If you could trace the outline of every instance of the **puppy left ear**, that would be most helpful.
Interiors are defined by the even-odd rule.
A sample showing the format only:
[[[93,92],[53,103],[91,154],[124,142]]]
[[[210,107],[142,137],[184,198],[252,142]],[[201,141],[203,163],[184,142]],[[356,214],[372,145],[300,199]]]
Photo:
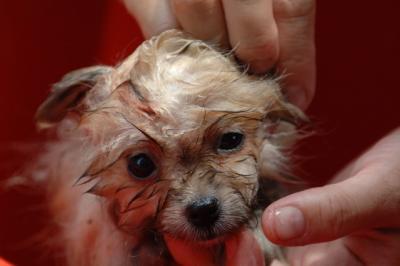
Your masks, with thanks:
[[[82,101],[87,92],[95,85],[99,78],[101,76],[112,71],[113,67],[103,66],[95,66],[76,70],[65,75],[61,81],[53,85],[51,94],[38,109],[35,117],[39,128],[48,127],[62,120],[69,111],[77,108]]]

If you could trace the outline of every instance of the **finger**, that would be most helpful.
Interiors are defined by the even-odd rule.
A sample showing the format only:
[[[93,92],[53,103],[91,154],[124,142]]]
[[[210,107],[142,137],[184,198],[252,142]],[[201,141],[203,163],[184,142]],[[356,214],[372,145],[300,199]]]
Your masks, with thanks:
[[[384,173],[389,171],[400,171],[400,165],[399,161],[400,157],[400,127],[399,127],[380,140],[376,143],[366,152],[356,160],[352,162],[336,175],[330,183],[336,183],[344,180],[353,174],[359,172],[368,166],[379,165],[384,168],[382,175],[388,175],[391,173]],[[398,186],[400,187],[400,183]]]
[[[272,0],[223,0],[223,6],[227,25],[230,44],[235,49],[235,53],[238,58],[244,62],[249,64],[252,71],[259,73],[263,73],[273,67],[278,57],[278,33],[272,10]]]
[[[294,266],[300,266],[322,265],[326,266],[347,265],[359,266],[364,265],[355,254],[348,249],[344,244],[342,239],[333,241],[327,242],[298,247],[292,247],[287,249],[287,258],[289,265]]]
[[[284,80],[285,91],[289,100],[301,108],[306,109],[310,103],[315,93],[316,70],[315,59],[314,28],[315,12],[315,0],[273,0],[273,4],[274,14],[279,34],[279,55],[277,68],[282,73],[287,74]]]
[[[170,5],[169,0],[148,0],[144,1],[136,0],[123,0],[128,10],[136,19],[140,27],[145,38],[147,39],[155,35],[157,35],[166,30],[178,27],[177,21],[173,15]]]
[[[293,194],[270,205],[263,216],[263,226],[264,232],[271,241],[285,245],[301,245],[331,240],[365,229],[380,227],[387,227],[400,225],[400,218],[398,214],[399,186],[397,179],[389,176],[383,176],[381,172],[368,169],[366,171],[362,171],[354,177],[342,182],[308,190]]]
[[[175,15],[179,23],[184,30],[190,33],[197,38],[204,40],[209,40],[214,41],[224,47],[228,47],[228,42],[224,16],[221,3],[219,0],[171,0],[171,5]]]

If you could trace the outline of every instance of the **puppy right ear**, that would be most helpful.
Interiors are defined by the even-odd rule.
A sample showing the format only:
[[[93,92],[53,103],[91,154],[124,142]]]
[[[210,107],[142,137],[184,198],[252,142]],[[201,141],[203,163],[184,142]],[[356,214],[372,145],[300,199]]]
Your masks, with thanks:
[[[62,120],[69,111],[79,108],[79,106],[87,92],[94,87],[100,76],[111,72],[114,68],[106,66],[94,66],[76,70],[65,75],[60,82],[54,84],[50,96],[41,105],[38,109],[35,117],[39,128],[43,128],[48,127]]]

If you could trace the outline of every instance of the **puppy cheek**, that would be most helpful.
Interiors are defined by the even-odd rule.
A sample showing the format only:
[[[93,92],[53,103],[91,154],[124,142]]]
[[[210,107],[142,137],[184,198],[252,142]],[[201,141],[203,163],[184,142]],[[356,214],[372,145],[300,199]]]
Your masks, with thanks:
[[[221,207],[222,211],[221,222],[225,223],[229,223],[238,224],[242,222],[247,220],[250,212],[249,206],[252,201],[252,198],[248,197],[242,192],[238,192],[234,190],[232,190],[221,197],[222,204]],[[243,195],[244,196],[240,196],[239,193]]]
[[[116,193],[114,198],[110,207],[111,214],[114,218],[116,226],[122,230],[128,232],[136,232],[152,226],[156,220],[160,210],[164,204],[168,191],[167,187],[155,184],[138,192],[136,188],[127,189],[120,193]]]
[[[251,204],[256,196],[259,185],[259,179],[258,168],[256,158],[253,154],[257,151],[252,151],[249,156],[240,157],[240,163],[232,163],[228,166],[233,175],[232,178],[224,178],[223,182],[229,182],[227,185],[233,190],[232,192],[238,191],[243,197],[243,199],[247,205]]]
[[[245,205],[247,206],[251,206],[255,199],[257,195],[257,193],[259,186],[258,176],[259,175],[255,174],[254,175],[248,176],[243,180],[237,181],[232,184],[232,189],[228,193],[224,193],[225,197],[230,198],[232,199],[227,201],[239,201]],[[241,195],[240,197],[237,195]]]

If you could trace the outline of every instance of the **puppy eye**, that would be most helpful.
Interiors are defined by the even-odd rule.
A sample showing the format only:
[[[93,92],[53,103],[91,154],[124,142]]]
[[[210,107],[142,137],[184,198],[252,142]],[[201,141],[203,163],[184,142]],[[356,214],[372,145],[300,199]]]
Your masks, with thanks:
[[[155,172],[157,168],[155,164],[151,158],[146,154],[144,153],[140,153],[129,158],[127,167],[130,174],[136,178],[139,179],[146,179],[152,177]]]
[[[244,136],[242,133],[234,132],[229,132],[224,134],[223,134],[220,139],[218,146],[218,150],[224,151],[228,151],[233,150],[239,147],[243,142]]]

